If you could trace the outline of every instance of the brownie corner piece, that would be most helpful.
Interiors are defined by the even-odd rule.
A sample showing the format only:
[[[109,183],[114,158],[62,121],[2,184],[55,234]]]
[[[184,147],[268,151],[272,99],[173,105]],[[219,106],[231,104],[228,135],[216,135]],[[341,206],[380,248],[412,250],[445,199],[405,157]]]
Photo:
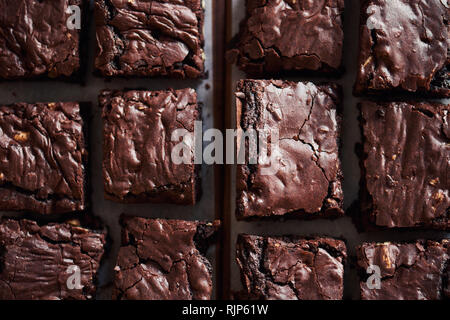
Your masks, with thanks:
[[[364,243],[356,249],[357,263],[360,275],[360,292],[362,300],[437,300],[450,299],[450,287],[449,283],[450,269],[450,239],[445,239],[441,241],[419,240],[414,242],[398,243],[391,242],[379,243]]]
[[[0,5],[0,46],[0,80],[17,80],[39,78],[62,78],[75,79],[81,75],[80,64],[84,57],[80,52],[80,43],[85,33],[83,29],[88,6],[87,1],[83,0],[68,0],[38,1],[18,0],[13,4],[2,1]],[[78,6],[80,15],[76,17],[77,21],[71,17],[79,12],[72,10],[73,6]]]
[[[237,127],[248,137],[252,129],[262,139],[269,141],[264,135],[271,135],[267,155],[270,163],[252,162],[247,158],[243,164],[237,164],[236,191],[236,215],[238,219],[244,219],[290,215],[300,218],[323,217],[336,217],[344,215],[342,182],[343,178],[339,156],[340,114],[340,87],[333,84],[316,85],[312,83],[274,80],[241,80],[238,84],[236,93]],[[240,154],[244,148],[247,156],[252,149],[250,141],[244,136],[246,143],[238,147]],[[265,153],[260,153],[257,157],[265,157]],[[266,132],[268,127],[271,132]]]
[[[95,13],[97,44],[95,63],[96,72],[105,77],[121,76],[126,77],[156,77],[187,78],[195,79],[204,77],[204,64],[205,56],[203,48],[204,44],[203,26],[204,22],[204,8],[201,0],[161,1],[138,1],[114,2],[103,0],[95,0]]]
[[[86,300],[95,299],[99,268],[104,252],[104,247],[106,240],[106,231],[94,231],[80,226],[67,223],[52,223],[41,225],[29,220],[19,220],[2,218],[0,224],[0,300]]]
[[[87,151],[85,134],[87,130],[80,109],[80,104],[75,102],[56,102],[54,103],[37,103],[33,104],[19,103],[11,105],[0,105],[0,210],[30,212],[45,215],[84,211],[87,206]]]
[[[195,121],[200,119],[201,113],[197,100],[197,95],[194,89],[187,89],[175,90],[170,89],[165,91],[104,91],[100,94],[99,103],[103,110],[103,143],[104,149],[103,170],[105,197],[114,201],[128,203],[148,202],[159,203],[172,203],[186,205],[194,205],[200,196],[200,183],[199,166],[194,163],[195,151],[196,146],[194,133]],[[172,159],[180,143],[184,143],[182,159]],[[174,130],[183,130],[183,142],[173,139]],[[191,153],[185,156],[184,152]]]
[[[397,92],[415,93],[431,97],[450,97],[450,44],[448,40],[450,36],[450,8],[443,3],[446,1],[436,0],[402,1],[398,6],[396,1],[367,0],[362,2],[361,13],[359,69],[354,88],[355,95],[372,94],[381,94]]]
[[[363,229],[380,228],[424,228],[450,230],[449,216],[450,202],[448,179],[448,171],[450,155],[449,106],[436,103],[412,102],[392,102],[388,103],[365,101],[359,105],[361,112],[360,118],[363,142],[360,158],[361,172],[361,210],[357,218]]]
[[[124,216],[121,221],[122,227],[122,244],[119,251],[115,272],[113,299],[122,300],[207,300],[211,298],[213,292],[212,275],[212,267],[205,255],[208,246],[220,224],[217,220],[210,223],[195,221],[152,219]]]
[[[246,2],[246,18],[241,24],[240,31],[236,38],[235,47],[226,54],[229,61],[237,63],[238,67],[251,76],[262,77],[271,74],[305,72],[340,73],[342,68],[342,58],[344,34],[343,29],[343,23],[344,1],[317,1],[269,0],[265,1],[250,0]]]
[[[328,238],[303,239],[295,236],[277,237],[265,237],[240,234],[237,242],[236,257],[241,273],[241,277],[244,289],[240,296],[249,299],[266,300],[342,300],[343,294],[344,264],[347,258],[346,247],[344,241]]]

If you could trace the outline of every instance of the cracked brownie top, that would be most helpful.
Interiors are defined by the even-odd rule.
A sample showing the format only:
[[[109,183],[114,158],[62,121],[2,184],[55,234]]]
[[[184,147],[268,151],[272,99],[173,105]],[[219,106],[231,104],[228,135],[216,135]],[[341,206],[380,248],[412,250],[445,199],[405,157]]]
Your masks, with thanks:
[[[434,300],[450,298],[450,285],[449,281],[450,271],[450,244],[448,239],[440,242],[430,241],[418,241],[414,243],[366,243],[357,248],[358,265],[361,269],[362,280],[360,284],[361,292],[361,298],[365,300]],[[377,267],[380,274],[374,274],[381,280],[377,288],[376,283],[371,281],[366,273],[368,266]]]
[[[320,0],[316,1],[298,0],[246,0],[247,15],[241,26],[237,41],[236,48],[228,52],[228,57],[231,61],[236,62],[241,69],[254,76],[263,76],[284,71],[316,70],[327,72],[336,71],[340,68],[342,60],[343,35],[342,17],[344,6],[344,0]]]
[[[256,299],[285,300],[338,300],[343,298],[343,291],[344,263],[346,259],[346,248],[343,241],[327,238],[303,239],[296,237],[264,237],[240,234],[238,238],[237,247],[237,261],[241,271],[241,276],[244,287],[242,298]]]
[[[83,0],[64,0],[42,1],[16,0],[12,3],[8,0],[0,0],[0,78],[7,79],[32,78],[39,76],[47,76],[53,78],[61,76],[71,76],[80,68],[79,45],[80,29],[68,29],[67,22],[72,14],[68,7],[74,5],[82,9]]]
[[[95,68],[104,76],[167,76],[179,78],[198,78],[204,75],[203,29],[204,11],[200,0],[95,0],[96,31],[97,37],[97,53],[95,61]]]
[[[445,0],[397,0],[393,1],[375,0],[363,1],[361,16],[359,70],[355,86],[355,93],[359,94],[370,93],[377,93],[390,90],[425,93],[432,96],[450,97],[450,54],[450,28],[449,24],[450,14],[450,7]]]
[[[46,225],[39,225],[35,222],[27,220],[2,219],[0,223],[0,300],[28,300],[91,299],[95,298],[96,288],[96,277],[100,262],[104,252],[105,234],[94,232],[84,228],[65,223],[61,224],[53,223]]]
[[[237,170],[237,204],[236,213],[239,218],[282,215],[294,212],[300,216],[333,216],[342,214],[343,196],[341,183],[342,175],[338,152],[338,142],[340,119],[337,109],[340,103],[339,88],[332,85],[317,86],[311,83],[257,80],[241,80],[237,87],[237,127],[248,133],[252,130],[258,131],[260,139],[269,141],[263,134],[264,132],[270,136],[269,151],[259,153],[261,160],[266,154],[269,161],[252,165],[248,156],[253,147],[244,135],[240,141],[245,142],[239,150],[245,149],[247,156],[245,164],[239,164]]]
[[[103,91],[99,98],[100,105],[103,109],[104,133],[104,151],[103,169],[105,194],[110,199],[122,202],[169,202],[181,204],[191,204],[195,203],[198,193],[197,175],[194,163],[195,148],[194,129],[194,123],[200,116],[195,89],[183,89],[181,90],[155,91]],[[183,137],[184,149],[191,151],[186,156],[187,163],[178,164],[172,157],[172,152],[177,152],[175,148],[181,144],[180,139],[172,141],[172,137],[176,130],[182,129],[187,135]]]
[[[361,161],[362,171],[362,193],[361,197],[362,209],[362,219],[381,227],[431,227],[445,229],[450,229],[449,215],[450,207],[449,184],[450,150],[450,121],[449,106],[429,103],[378,103],[365,101],[360,105],[363,141],[363,153]]]
[[[86,207],[85,176],[87,153],[83,131],[83,121],[80,115],[80,107],[78,103],[64,102],[66,103],[47,103],[27,104],[23,103],[7,106],[0,106],[0,209],[25,211],[43,214],[63,213],[84,210]]]
[[[186,300],[190,299],[201,300],[210,299],[212,294],[212,276],[210,263],[203,254],[208,245],[208,240],[215,232],[219,226],[219,222],[209,223],[175,220],[149,219],[134,217],[122,217],[122,242],[115,271],[114,289],[113,293],[114,299],[139,300]]]

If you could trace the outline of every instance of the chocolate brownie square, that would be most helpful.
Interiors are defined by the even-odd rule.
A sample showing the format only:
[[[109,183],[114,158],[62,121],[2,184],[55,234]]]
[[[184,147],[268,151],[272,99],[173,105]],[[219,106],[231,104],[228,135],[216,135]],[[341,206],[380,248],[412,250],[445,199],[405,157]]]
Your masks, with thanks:
[[[343,241],[327,238],[305,239],[293,236],[285,237],[264,237],[248,235],[239,235],[237,243],[237,262],[240,268],[242,281],[244,288],[240,298],[272,300],[339,300],[343,298],[344,265],[346,258],[346,247]]]
[[[209,223],[194,221],[169,220],[157,219],[149,219],[134,217],[122,217],[122,245],[119,251],[115,274],[113,294],[113,299],[125,300],[206,300],[211,298],[213,288],[212,281],[212,267],[204,254],[212,237],[219,226],[219,222]]]
[[[382,227],[387,228],[405,228],[418,227],[427,228],[450,229],[449,213],[450,209],[449,182],[450,150],[450,121],[449,106],[431,103],[405,102],[377,103],[367,101],[360,104],[363,145],[361,155],[361,212],[358,218],[362,228]]]
[[[40,77],[56,78],[61,77],[71,77],[79,74],[80,64],[80,44],[82,21],[88,6],[85,0],[44,0],[40,1],[26,0],[17,0],[13,2],[6,0],[0,0],[0,79],[8,80],[13,79],[26,79]],[[76,6],[78,9],[73,10]]]
[[[199,196],[200,186],[199,167],[194,164],[195,146],[194,127],[201,114],[197,101],[197,96],[194,89],[184,89],[180,90],[154,91],[103,91],[99,98],[100,105],[103,109],[104,158],[103,162],[104,188],[106,198],[118,202],[164,202],[188,205],[193,205]],[[173,135],[182,130],[186,133],[183,138],[184,148],[189,150],[191,154],[182,153],[183,159],[173,159],[173,154],[179,155],[177,151],[182,139],[173,139]]]
[[[204,11],[201,0],[147,0],[143,1],[133,0],[125,1],[95,0],[95,12],[97,43],[97,50],[95,64],[96,71],[105,77],[120,76],[166,76],[178,78],[201,78],[204,74],[204,53],[203,48],[204,40],[203,31]]]
[[[245,134],[238,144],[239,155],[245,150],[245,164],[239,163],[237,167],[237,177],[236,214],[239,219],[257,217],[282,216],[288,214],[293,214],[298,217],[333,217],[343,215],[343,206],[342,175],[339,157],[340,105],[340,87],[333,85],[315,85],[311,83],[268,80],[241,80],[237,87],[237,127]],[[258,139],[268,142],[267,152],[259,152],[257,161],[252,162],[249,157],[253,148],[249,138],[252,131],[257,133]]]
[[[97,274],[103,254],[106,234],[102,231],[93,231],[70,223],[52,223],[44,225],[39,225],[35,222],[27,220],[15,220],[3,218],[0,222],[0,300],[83,300],[95,298]]]
[[[450,97],[450,8],[445,0],[403,0],[399,1],[368,0],[362,1],[361,12],[359,69],[354,90],[356,95],[367,94],[382,94],[396,92],[418,93],[429,96],[438,97]]]
[[[441,242],[420,240],[412,243],[365,243],[357,249],[358,266],[361,274],[361,280],[360,284],[361,296],[362,300],[429,300],[450,299],[450,285],[449,281],[450,271],[450,240],[442,240]]]
[[[87,154],[85,132],[86,127],[82,118],[80,104],[75,102],[59,102],[55,103],[38,103],[32,104],[20,103],[12,105],[0,106],[0,211],[24,211],[41,214],[48,214],[65,213],[85,210],[87,205],[86,186]]]
[[[341,70],[344,33],[343,32],[343,24],[344,0],[309,1],[305,0],[246,0],[246,18],[241,24],[240,31],[236,39],[236,48],[229,51],[227,55],[230,62],[237,62],[238,67],[252,76],[261,77],[281,72],[290,73],[300,71],[316,71],[328,73],[336,73]]]

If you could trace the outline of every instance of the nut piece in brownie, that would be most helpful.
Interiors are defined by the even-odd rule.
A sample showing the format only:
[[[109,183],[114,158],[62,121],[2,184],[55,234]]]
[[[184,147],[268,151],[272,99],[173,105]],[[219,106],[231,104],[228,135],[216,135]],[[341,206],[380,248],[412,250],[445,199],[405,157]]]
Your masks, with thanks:
[[[227,53],[228,59],[232,62],[236,62],[240,69],[253,76],[260,77],[281,72],[311,71],[330,72],[337,73],[341,67],[344,36],[342,18],[344,7],[344,0],[309,1],[305,0],[246,0],[247,11],[245,20],[241,23],[240,32],[237,37],[236,48]]]
[[[251,130],[257,131],[260,138],[266,140],[263,134],[270,134],[269,152],[260,152],[259,157],[264,157],[264,153],[268,154],[270,164],[259,161],[253,165],[248,156],[244,164],[237,164],[237,197],[236,214],[239,219],[255,217],[280,216],[293,213],[298,217],[334,217],[343,215],[342,175],[338,149],[340,118],[338,111],[340,104],[340,89],[334,85],[315,85],[311,83],[265,80],[243,80],[238,83],[236,95],[237,113],[237,127],[248,135]],[[246,156],[250,155],[252,148],[248,138],[238,143],[239,154],[245,148]],[[263,133],[270,127],[270,133]],[[278,132],[278,138],[271,136]]]
[[[132,0],[128,1],[106,0],[95,0],[95,13],[97,44],[95,67],[100,74],[106,77],[119,76],[167,76],[177,78],[201,78],[204,74],[204,55],[203,46],[204,40],[203,31],[204,11],[201,0]]]
[[[367,0],[362,2],[361,13],[359,67],[355,88],[355,94],[380,94],[388,92],[413,92],[438,97],[450,97],[450,7],[444,5],[448,0],[400,0],[396,1],[374,0]]]
[[[343,241],[327,238],[303,239],[296,237],[264,237],[240,234],[238,238],[237,245],[237,262],[240,268],[244,289],[240,297],[251,299],[284,300],[340,300],[343,296],[344,265],[346,258],[346,247]]]
[[[429,300],[450,299],[450,286],[449,282],[450,270],[450,240],[444,240],[440,242],[421,240],[413,243],[366,243],[357,248],[358,267],[360,268],[361,280],[360,284],[361,296],[362,300]],[[381,274],[373,274],[375,269]],[[372,277],[378,277],[379,283]]]
[[[103,91],[99,98],[100,105],[103,109],[104,133],[104,153],[103,168],[105,195],[108,199],[119,202],[163,202],[190,205],[194,204],[199,196],[200,182],[198,167],[194,163],[195,148],[194,129],[195,121],[199,119],[201,113],[197,103],[197,96],[194,89],[183,89],[181,90],[153,91]],[[181,142],[177,140],[172,141],[172,134],[184,130],[186,134],[183,138],[184,144],[183,150],[191,149],[191,155],[180,154],[186,162],[178,164],[172,158],[172,152],[178,155],[177,151]]]
[[[53,223],[45,225],[39,225],[35,222],[26,220],[1,219],[0,224],[0,300],[42,300],[77,299],[82,300],[95,298],[97,274],[104,251],[106,232],[95,232],[82,227],[66,223]]]
[[[16,0],[12,2],[8,0],[0,0],[0,79],[26,79],[40,77],[48,77],[52,78],[63,77],[70,77],[80,70],[80,29],[67,27],[74,22],[71,17],[74,13],[70,10],[70,6],[77,6],[82,12],[87,1],[81,0],[48,0],[42,1]]]
[[[416,227],[446,229],[450,228],[449,215],[450,207],[449,184],[450,150],[450,121],[449,106],[429,103],[408,103],[404,102],[378,103],[366,101],[360,104],[363,145],[360,162],[362,171],[361,188],[361,210],[359,218],[362,228],[369,229],[375,227],[399,228]]]
[[[84,134],[85,130],[79,104],[74,102],[43,103],[29,104],[22,103],[6,106],[0,106],[0,211],[24,211],[42,214],[52,214],[86,210],[86,169],[87,153]]]
[[[115,274],[113,298],[127,300],[203,300],[210,299],[212,294],[212,267],[204,255],[207,249],[209,241],[219,226],[219,222],[209,223],[175,220],[149,219],[134,217],[122,217],[122,245],[119,251]]]

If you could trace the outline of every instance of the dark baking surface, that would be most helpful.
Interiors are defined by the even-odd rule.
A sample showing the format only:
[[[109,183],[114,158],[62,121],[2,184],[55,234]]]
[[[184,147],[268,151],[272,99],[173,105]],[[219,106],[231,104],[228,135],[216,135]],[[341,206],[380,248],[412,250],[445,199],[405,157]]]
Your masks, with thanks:
[[[122,217],[122,245],[119,251],[115,274],[113,294],[113,299],[138,300],[210,300],[213,290],[211,264],[203,254],[206,249],[211,238],[219,226],[219,222],[210,223],[191,221],[155,219],[148,219],[132,217]]]
[[[7,211],[23,211],[44,214],[53,214],[86,210],[86,172],[87,150],[85,139],[85,124],[81,116],[80,105],[74,102],[55,103],[19,104],[0,106],[0,210]]]
[[[0,79],[25,79],[41,77],[57,78],[62,77],[70,77],[79,72],[80,66],[80,45],[81,31],[76,29],[70,30],[66,23],[71,14],[66,12],[69,6],[75,5],[84,10],[87,2],[83,0],[59,0],[47,1],[16,0],[12,3],[8,0],[0,0]]]
[[[29,220],[15,220],[3,218],[0,223],[0,300],[65,300],[72,299],[83,300],[96,298],[97,274],[104,251],[106,233],[93,231],[66,223],[52,223],[41,225]],[[67,284],[72,273],[68,271],[71,266],[78,266],[82,289],[69,289]]]
[[[449,240],[444,240],[440,242],[432,241],[419,241],[415,242],[407,243],[365,243],[357,249],[358,265],[363,275],[369,265],[376,265],[380,267],[381,275],[381,287],[378,289],[370,289],[364,276],[360,284],[361,292],[361,298],[365,300],[437,300],[446,298],[450,299],[450,285],[449,281],[450,271],[450,246]]]
[[[126,202],[159,202],[194,205],[198,197],[200,183],[194,160],[195,149],[194,132],[194,122],[200,119],[201,111],[198,106],[196,92],[192,89],[182,89],[180,90],[154,91],[103,91],[99,97],[99,104],[103,109],[103,150],[104,154],[103,167],[105,196],[113,201]],[[181,142],[172,140],[172,132],[179,129],[185,129],[192,135],[191,144],[185,143],[191,150],[190,164],[175,164],[171,158],[174,147]]]
[[[269,0],[265,1],[255,0],[246,0],[246,18],[241,23],[241,28],[235,44],[236,48],[229,51],[227,55],[231,62],[236,62],[240,68],[251,76],[266,77],[270,74],[274,75],[280,72],[303,71],[307,70],[336,73],[341,68],[343,43],[344,38],[342,17],[344,9],[344,0],[309,1],[305,0]]]
[[[449,24],[450,16],[450,7],[443,4],[447,1],[437,0],[402,1],[362,0],[361,13],[359,67],[355,88],[355,93],[359,94],[401,91],[421,93],[436,97],[450,97],[450,28]]]
[[[363,146],[361,154],[361,208],[360,217],[362,224],[369,223],[377,226],[390,228],[401,227],[420,227],[444,229],[450,230],[450,223],[449,219],[450,205],[448,173],[450,162],[450,145],[449,106],[433,103],[380,103],[365,101],[360,104],[363,141]]]
[[[241,276],[245,291],[239,294],[239,298],[289,300],[338,300],[343,298],[344,264],[347,256],[344,241],[327,238],[303,239],[296,237],[286,237],[280,238],[252,236],[240,234],[238,238],[237,249],[237,261],[241,270]]]
[[[178,1],[178,0],[139,1],[95,0],[95,13],[97,44],[97,53],[95,61],[95,66],[98,72],[104,76],[167,76],[179,78],[198,78],[203,76],[205,55],[203,49],[204,38],[203,33],[204,13],[201,0]]]
[[[293,213],[297,216],[319,217],[343,215],[342,175],[339,157],[338,143],[340,128],[340,88],[330,85],[317,86],[311,83],[298,83],[282,81],[243,80],[237,84],[236,100],[237,106],[237,125],[244,130],[269,128],[278,130],[279,138],[279,151],[281,159],[277,158],[271,165],[279,165],[278,170],[275,174],[264,174],[262,165],[252,164],[247,160],[245,165],[237,165],[237,177],[236,214],[238,218],[277,216]],[[246,154],[249,154],[249,144],[246,138]],[[311,185],[305,181],[314,181]]]

